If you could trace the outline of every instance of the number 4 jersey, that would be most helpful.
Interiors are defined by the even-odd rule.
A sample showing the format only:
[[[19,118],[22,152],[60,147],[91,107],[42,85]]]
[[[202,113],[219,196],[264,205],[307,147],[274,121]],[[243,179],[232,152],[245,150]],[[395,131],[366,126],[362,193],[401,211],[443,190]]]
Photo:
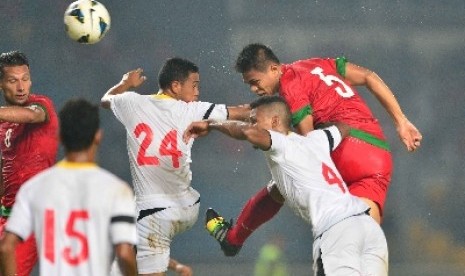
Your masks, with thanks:
[[[141,95],[134,92],[127,92],[111,97],[111,109],[119,121],[124,125],[127,135],[127,148],[135,193],[138,203],[150,198],[150,202],[156,202],[156,206],[137,206],[141,208],[166,207],[183,207],[193,204],[200,196],[190,186],[192,177],[190,168],[192,140],[187,144],[183,142],[182,137],[184,131],[191,122],[206,119],[225,120],[227,116],[227,110],[225,105],[217,105],[205,102],[184,102],[162,94],[154,95]]]
[[[135,221],[135,206],[132,189],[125,182],[93,163],[77,163],[62,161],[56,165],[40,173],[25,183],[19,190],[13,210],[6,226],[6,230],[15,234],[24,240],[33,232],[36,237],[40,266],[40,275],[109,275],[111,263],[114,257],[113,246],[120,243],[136,244],[137,240]]]
[[[341,143],[341,136],[337,127],[333,126],[327,129],[311,131],[307,136],[302,136],[292,132],[287,135],[269,130],[272,142],[271,149],[265,152],[269,167],[277,187],[286,200],[285,202],[292,208],[295,213],[313,226],[313,233],[316,238],[333,225],[348,217],[362,213],[368,209],[367,205],[362,201],[349,193],[347,186],[343,181],[330,156],[330,152]]]

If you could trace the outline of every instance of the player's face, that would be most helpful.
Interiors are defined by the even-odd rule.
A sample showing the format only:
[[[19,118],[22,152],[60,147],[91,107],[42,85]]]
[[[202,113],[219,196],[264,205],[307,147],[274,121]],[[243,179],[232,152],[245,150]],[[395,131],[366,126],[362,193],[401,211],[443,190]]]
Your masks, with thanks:
[[[248,84],[252,93],[253,93],[259,96],[272,95],[279,92],[279,83],[281,72],[279,66],[274,64],[267,67],[266,71],[260,71],[253,69],[249,71],[242,74],[244,83]]]
[[[267,112],[259,107],[258,108],[251,110],[249,119],[251,124],[259,128],[269,130],[273,129],[273,125],[272,123],[273,119],[266,113]]]
[[[197,101],[199,97],[199,88],[200,80],[199,73],[190,73],[189,76],[186,81],[183,82],[180,86],[180,90],[178,93],[178,99],[187,102]]]
[[[5,100],[8,105],[23,105],[27,100],[29,96],[32,83],[31,82],[29,67],[26,65],[19,66],[7,66],[3,68],[3,77],[0,81],[0,87],[3,92]]]

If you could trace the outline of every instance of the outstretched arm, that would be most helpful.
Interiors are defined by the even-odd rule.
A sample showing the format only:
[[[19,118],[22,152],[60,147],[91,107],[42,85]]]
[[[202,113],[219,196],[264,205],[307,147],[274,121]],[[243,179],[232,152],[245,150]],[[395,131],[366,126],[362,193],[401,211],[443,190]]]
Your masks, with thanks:
[[[47,121],[47,113],[43,108],[36,105],[29,106],[5,106],[0,108],[0,121],[15,123],[41,123]]]
[[[229,120],[220,122],[205,121],[193,122],[186,130],[183,135],[183,139],[186,143],[190,138],[194,138],[204,136],[208,134],[210,130],[214,130],[219,131],[235,139],[240,140],[248,140],[252,144],[257,147],[263,150],[268,150],[271,145],[271,138],[267,130],[261,129],[248,123],[237,121]]]
[[[101,99],[101,105],[103,108],[110,109],[110,100],[112,96],[120,94],[125,92],[132,88],[136,88],[140,86],[146,79],[146,77],[142,75],[144,71],[140,68],[129,72],[124,74],[120,82],[111,88],[105,93]]]
[[[376,73],[360,66],[350,63],[346,63],[345,79],[352,85],[357,86],[364,85],[374,95],[387,111],[393,120],[400,139],[405,145],[408,151],[414,151],[420,146],[422,138],[421,134],[415,126],[407,119],[394,95],[392,91]]]
[[[243,105],[233,106],[227,106],[228,112],[228,120],[232,120],[247,121],[250,119],[250,106],[247,104]]]

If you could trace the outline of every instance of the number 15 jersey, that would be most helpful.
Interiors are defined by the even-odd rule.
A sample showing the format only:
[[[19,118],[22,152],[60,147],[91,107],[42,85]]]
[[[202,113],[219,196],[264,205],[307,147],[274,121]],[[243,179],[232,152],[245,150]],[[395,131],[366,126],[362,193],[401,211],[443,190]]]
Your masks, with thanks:
[[[111,108],[116,117],[125,126],[127,137],[127,147],[130,166],[136,198],[140,200],[145,197],[157,196],[157,207],[171,207],[183,205],[183,201],[175,195],[180,195],[190,189],[192,175],[190,167],[193,139],[187,144],[183,142],[182,137],[184,131],[190,123],[204,119],[225,120],[227,116],[227,110],[225,105],[217,105],[206,102],[184,102],[162,94],[154,95],[142,95],[129,91],[111,98]],[[196,199],[183,197],[186,205],[193,204],[198,198],[198,194]]]
[[[32,233],[35,233],[40,263],[40,275],[110,275],[110,265],[114,257],[114,246],[120,243],[136,244],[137,240],[135,221],[135,206],[133,193],[129,185],[112,174],[93,163],[81,163],[62,161],[56,165],[38,174],[25,183],[19,190],[11,215],[6,226],[6,230],[15,234],[24,240]]]

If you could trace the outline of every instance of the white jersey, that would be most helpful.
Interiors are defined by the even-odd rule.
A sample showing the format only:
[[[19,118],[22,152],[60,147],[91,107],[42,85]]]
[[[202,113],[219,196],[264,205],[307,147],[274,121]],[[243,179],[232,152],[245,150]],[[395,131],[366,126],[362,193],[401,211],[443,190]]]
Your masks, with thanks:
[[[61,161],[56,165],[40,173],[25,183],[18,192],[11,216],[7,222],[6,230],[15,234],[24,240],[34,232],[36,238],[39,258],[41,275],[109,275],[111,263],[114,257],[114,245],[121,243],[137,244],[137,237],[135,223],[135,210],[133,193],[129,185],[110,173],[93,163],[76,163]]]
[[[116,117],[125,127],[127,135],[127,147],[134,188],[139,209],[158,207],[179,207],[192,205],[199,197],[198,193],[190,187],[192,176],[190,167],[191,159],[192,138],[188,144],[183,142],[182,137],[184,131],[190,123],[204,119],[227,120],[227,110],[225,105],[217,105],[206,102],[191,102],[187,103],[162,94],[156,95],[141,95],[134,92],[125,92],[111,97],[111,108]],[[156,202],[156,206],[140,206],[139,202]]]
[[[279,190],[295,213],[313,226],[313,231],[315,238],[336,223],[346,218],[365,211],[369,208],[364,202],[350,194],[346,185],[343,181],[330,156],[330,151],[341,142],[341,136],[338,128],[334,126],[323,130],[316,130],[309,133],[306,137],[291,133],[287,135],[269,130],[272,142],[271,149],[265,153],[272,176]]]

